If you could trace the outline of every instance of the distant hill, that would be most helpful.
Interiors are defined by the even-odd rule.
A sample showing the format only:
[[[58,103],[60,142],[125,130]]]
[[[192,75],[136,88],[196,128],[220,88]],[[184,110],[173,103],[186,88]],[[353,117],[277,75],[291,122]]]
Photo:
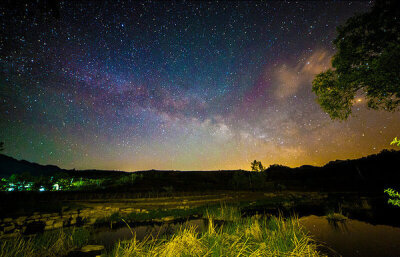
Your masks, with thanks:
[[[45,175],[49,175],[60,172],[66,172],[67,170],[58,167],[54,165],[41,165],[36,163],[30,162],[23,160],[17,160],[11,157],[1,154],[0,155],[0,177],[8,177],[13,174],[20,174],[28,171],[31,175],[36,176]]]
[[[41,165],[33,162],[29,162],[25,160],[18,160],[14,158],[1,154],[0,155],[0,177],[8,177],[14,174],[29,173],[33,176],[49,176],[53,175],[57,173],[67,173],[70,175],[75,175],[93,177],[98,176],[117,175],[115,174],[127,173],[122,171],[100,170],[69,170],[60,168],[54,165]]]

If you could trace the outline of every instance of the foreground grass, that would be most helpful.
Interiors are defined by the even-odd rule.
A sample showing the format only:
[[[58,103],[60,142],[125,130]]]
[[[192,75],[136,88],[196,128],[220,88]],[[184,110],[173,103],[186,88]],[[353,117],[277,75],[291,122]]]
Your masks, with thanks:
[[[232,206],[220,205],[201,210],[197,208],[196,212],[203,212],[202,216],[207,219],[208,226],[205,230],[201,231],[196,227],[184,224],[174,234],[161,237],[153,237],[149,236],[143,240],[136,240],[135,232],[131,229],[133,239],[117,242],[113,249],[108,250],[101,256],[110,257],[127,257],[132,256],[147,257],[158,257],[221,256],[313,256],[325,256],[317,250],[317,245],[301,227],[297,217],[286,219],[279,217],[272,217],[268,218],[264,216],[242,217],[239,209]],[[32,257],[42,257],[65,256],[70,251],[88,244],[90,237],[90,231],[83,228],[73,228],[75,229],[51,231],[28,238],[21,237],[0,241],[0,256],[15,257],[23,256]],[[186,212],[180,211],[173,214],[182,215]],[[167,213],[156,213],[157,217]],[[147,219],[151,217],[144,216],[140,218]],[[122,217],[111,217],[116,220]],[[130,228],[128,221],[126,225]],[[154,218],[154,213],[150,215]]]
[[[39,234],[29,238],[20,236],[18,237],[0,241],[0,256],[5,257],[53,257],[64,256],[73,249],[86,245],[89,241],[90,233],[86,228],[74,228],[72,229],[64,229],[45,232],[43,234]]]
[[[208,219],[209,220],[214,220],[233,221],[235,222],[241,220],[242,218],[241,210],[240,209],[236,207],[231,205],[222,204],[219,206],[212,206],[205,209],[202,214],[203,217]]]
[[[273,217],[269,219],[256,217],[249,217],[247,218],[235,218],[235,222],[229,222],[219,227],[214,225],[213,219],[209,219],[207,231],[201,232],[197,232],[196,227],[183,225],[179,231],[170,237],[158,238],[153,238],[149,237],[141,241],[136,240],[135,235],[132,240],[118,242],[113,250],[105,255],[109,257],[150,256],[177,257],[182,256],[325,256],[317,250],[317,246],[307,234],[301,229],[297,218],[286,219]]]
[[[329,221],[338,222],[342,222],[347,220],[348,218],[341,213],[328,213],[326,216],[326,217]]]

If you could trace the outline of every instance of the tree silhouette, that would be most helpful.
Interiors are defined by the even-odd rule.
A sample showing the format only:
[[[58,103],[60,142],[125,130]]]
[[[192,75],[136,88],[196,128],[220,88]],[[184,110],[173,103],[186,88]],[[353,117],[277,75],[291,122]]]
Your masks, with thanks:
[[[390,111],[398,110],[400,106],[400,66],[398,62],[400,58],[400,0],[377,0],[370,12],[354,16],[348,19],[344,25],[337,28],[338,35],[333,42],[337,50],[332,59],[332,68],[317,75],[313,81],[312,91],[317,94],[317,100],[321,107],[333,119],[345,120],[349,117],[356,94],[360,93],[364,94],[369,108]]]
[[[4,150],[4,142],[0,142],[0,152]]]
[[[251,170],[253,171],[260,172],[265,170],[265,169],[261,163],[260,161],[254,160],[255,161],[251,162]]]

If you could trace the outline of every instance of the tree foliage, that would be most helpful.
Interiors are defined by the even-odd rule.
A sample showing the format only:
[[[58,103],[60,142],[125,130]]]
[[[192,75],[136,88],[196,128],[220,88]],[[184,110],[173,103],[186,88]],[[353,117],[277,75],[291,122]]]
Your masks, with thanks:
[[[388,188],[383,191],[388,194],[390,198],[389,197],[388,203],[393,205],[396,206],[400,207],[400,193],[391,188]]]
[[[400,146],[400,139],[396,139],[398,138],[396,136],[390,144],[391,145],[396,145],[397,143],[397,146]]]
[[[265,170],[265,169],[262,164],[261,161],[253,160],[255,161],[251,162],[251,170],[253,171],[260,172]]]
[[[391,188],[388,188],[383,191],[389,195],[389,198],[388,203],[393,205],[396,206],[400,207],[400,193],[395,190]],[[396,139],[398,138],[396,136],[390,144],[391,145],[395,145],[400,146],[400,140]]]
[[[317,96],[317,100],[323,110],[329,114],[331,118],[343,120],[349,117],[356,94],[360,93],[364,94],[369,108],[379,110],[396,111],[400,106],[400,66],[398,62],[400,58],[400,0],[377,0],[370,12],[354,16],[348,19],[344,25],[337,28],[337,37],[333,42],[337,50],[332,59],[332,68],[317,75],[314,80],[312,90]]]

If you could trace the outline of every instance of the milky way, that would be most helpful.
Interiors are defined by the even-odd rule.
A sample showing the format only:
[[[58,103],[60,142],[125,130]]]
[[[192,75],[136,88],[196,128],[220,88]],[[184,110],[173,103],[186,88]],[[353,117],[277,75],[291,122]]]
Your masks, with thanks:
[[[314,75],[330,67],[330,59],[335,52],[332,44],[337,28],[356,12],[368,11],[373,2],[254,2],[191,2],[181,3],[163,2],[127,3],[66,1],[58,4],[55,9],[39,7],[34,4],[1,7],[1,73],[0,140],[5,142],[5,154],[18,158],[45,164],[54,164],[64,168],[90,168],[128,170],[159,169],[192,170],[249,169],[249,162],[257,158],[265,165],[276,163],[291,166],[307,164],[321,165],[331,160],[353,158],[379,152],[400,132],[400,114],[367,110],[362,95],[355,101],[352,118],[343,122],[334,122],[318,105],[311,90],[311,82]]]

